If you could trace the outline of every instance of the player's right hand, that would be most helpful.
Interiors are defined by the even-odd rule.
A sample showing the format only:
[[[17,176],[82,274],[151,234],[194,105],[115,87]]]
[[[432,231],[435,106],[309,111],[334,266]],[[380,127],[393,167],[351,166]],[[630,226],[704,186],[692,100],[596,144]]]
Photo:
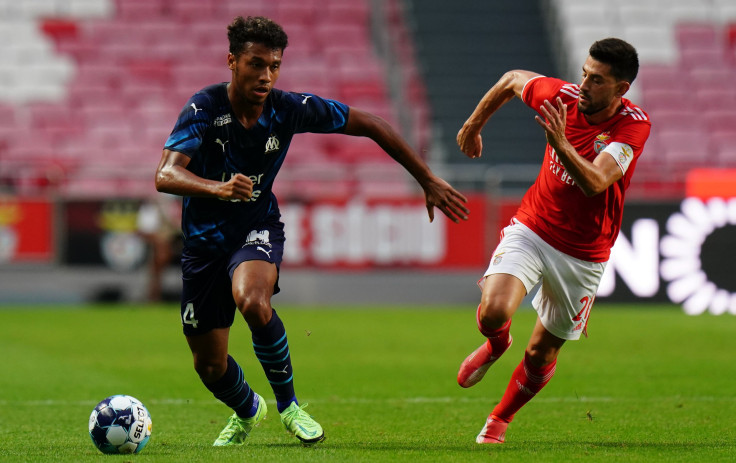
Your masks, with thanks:
[[[465,123],[458,133],[456,138],[458,145],[463,153],[470,158],[477,158],[481,156],[482,152],[482,138],[479,130],[467,123]]]
[[[236,200],[246,201],[250,200],[253,192],[253,183],[250,178],[240,173],[237,173],[228,181],[221,184],[218,189],[218,197],[223,200],[238,201]]]

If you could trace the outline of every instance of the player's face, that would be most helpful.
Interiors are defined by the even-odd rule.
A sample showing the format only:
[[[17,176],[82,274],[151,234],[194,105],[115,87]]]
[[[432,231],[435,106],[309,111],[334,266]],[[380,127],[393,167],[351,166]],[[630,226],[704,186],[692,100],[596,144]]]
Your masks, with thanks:
[[[263,104],[278,78],[282,59],[282,49],[273,49],[262,44],[248,42],[244,50],[237,57],[232,54],[228,54],[228,65],[232,72],[232,78],[231,83],[239,95],[245,102],[257,105]]]
[[[628,88],[628,83],[618,81],[611,73],[611,66],[597,61],[589,56],[583,66],[582,80],[580,86],[580,93],[578,101],[578,110],[585,115],[593,115],[613,105],[618,105],[620,97],[625,93],[624,87]]]

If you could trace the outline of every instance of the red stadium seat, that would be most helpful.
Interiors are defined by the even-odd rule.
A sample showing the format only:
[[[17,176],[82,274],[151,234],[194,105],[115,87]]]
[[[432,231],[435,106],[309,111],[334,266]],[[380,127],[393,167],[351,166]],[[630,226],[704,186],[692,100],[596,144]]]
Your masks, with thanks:
[[[670,167],[680,165],[694,166],[708,164],[711,160],[708,134],[704,131],[696,129],[685,130],[679,129],[675,130],[668,128],[664,128],[659,130],[653,131],[653,135],[657,137],[659,145],[663,148],[666,158],[666,162]]]
[[[159,0],[117,0],[116,4],[117,16],[121,19],[138,21],[163,16],[166,12],[167,2]]]
[[[717,166],[726,167],[732,167],[736,166],[736,129],[732,132],[716,132],[710,134],[710,148],[713,154]]]
[[[719,30],[715,24],[707,23],[680,23],[674,28],[675,37],[680,50],[684,50],[695,49],[700,50],[718,48],[722,48],[723,44],[719,35]]]
[[[183,20],[187,22],[191,21],[193,22],[212,17],[216,14],[217,2],[213,0],[177,0],[166,3],[165,16],[175,20]]]
[[[703,114],[701,117],[704,121],[707,129],[712,132],[731,132],[736,133],[736,108],[729,108],[731,109],[709,111]]]
[[[88,173],[110,167],[137,175],[131,166],[157,162],[162,146],[187,98],[205,85],[228,80],[231,72],[225,66],[227,47],[226,25],[236,15],[267,15],[282,22],[290,39],[277,89],[313,92],[324,97],[337,99],[375,113],[395,124],[396,118],[390,101],[384,68],[374,53],[370,33],[371,4],[367,1],[317,0],[114,0],[115,8],[105,12],[91,0],[89,15],[81,19],[47,19],[39,26],[53,42],[56,52],[69,57],[76,69],[59,101],[33,105],[29,111],[30,118],[16,120],[14,111],[0,111],[0,154],[3,160],[10,158],[29,159],[56,157],[65,159],[72,179],[64,191],[76,194],[120,194],[121,189],[135,186],[138,179],[121,179],[116,188],[102,188],[111,182],[86,179]],[[285,169],[312,163],[331,172],[336,186],[328,186],[325,179],[315,180],[316,174],[296,185],[308,185],[310,195],[348,194],[356,188],[352,173],[345,166],[356,166],[365,161],[388,165],[392,160],[372,142],[333,135],[300,135],[295,138]],[[422,86],[412,86],[406,91],[413,107],[424,107]],[[400,53],[407,53],[408,34],[396,46]],[[42,135],[29,137],[30,122],[42,130]],[[73,170],[83,165],[91,170],[74,175]],[[24,37],[10,34],[16,42]]]
[[[722,67],[701,67],[692,69],[691,69],[687,75],[689,80],[693,85],[694,90],[701,90],[709,87],[718,86],[731,85],[736,77],[736,71]]]
[[[673,65],[649,65],[643,64],[640,69],[636,79],[636,85],[640,86],[645,93],[650,88],[676,90],[681,89],[683,84],[680,78],[680,71]]]
[[[736,87],[728,86],[728,88],[706,88],[698,90],[694,95],[695,106],[698,110],[705,111],[709,111],[728,110],[736,107]]]
[[[720,47],[702,48],[692,47],[680,50],[680,55],[679,64],[682,69],[687,70],[701,69],[705,68],[710,69],[727,69],[728,65],[727,61],[727,55],[724,49]]]
[[[321,8],[316,7],[311,2],[300,0],[281,0],[275,4],[275,10],[274,19],[280,23],[284,28],[288,35],[293,27],[304,26],[313,27],[316,19],[317,15],[321,14]]]
[[[648,89],[642,94],[642,100],[643,106],[649,113],[659,111],[686,111],[692,109],[694,100],[691,93],[683,86],[680,88],[659,88],[655,87]]]
[[[368,25],[346,24],[337,24],[323,23],[320,27],[315,29],[314,34],[319,46],[324,50],[328,49],[332,46],[343,46],[341,47],[352,46],[359,47],[365,50],[371,48],[371,41],[369,37],[369,30]]]
[[[370,27],[370,5],[366,2],[358,2],[354,1],[346,2],[331,1],[326,5],[323,21],[328,24],[345,24],[356,25],[364,27]]]

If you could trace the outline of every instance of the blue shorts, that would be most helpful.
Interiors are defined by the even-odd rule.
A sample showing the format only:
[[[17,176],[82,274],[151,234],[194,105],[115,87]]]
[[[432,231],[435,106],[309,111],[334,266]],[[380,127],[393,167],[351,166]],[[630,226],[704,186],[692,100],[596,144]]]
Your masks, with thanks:
[[[232,277],[234,270],[244,261],[259,260],[275,263],[278,272],[282,259],[285,239],[283,223],[277,218],[271,218],[261,223],[254,229],[248,232],[241,246],[231,253],[215,257],[194,253],[185,248],[182,253],[182,275],[183,285],[181,305],[181,318],[184,335],[189,336],[203,334],[215,328],[224,328],[232,326],[236,311],[236,306],[232,292]],[[280,291],[277,278],[274,288],[274,295]]]

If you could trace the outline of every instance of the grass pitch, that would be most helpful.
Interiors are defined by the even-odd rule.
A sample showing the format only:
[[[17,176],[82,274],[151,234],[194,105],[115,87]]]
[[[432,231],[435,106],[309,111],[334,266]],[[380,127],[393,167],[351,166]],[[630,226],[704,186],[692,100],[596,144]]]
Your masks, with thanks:
[[[519,310],[513,324],[514,345],[475,388],[464,390],[454,382],[460,361],[482,342],[474,322],[474,307],[441,307],[426,309],[399,307],[315,308],[282,306],[278,310],[287,327],[295,372],[295,383],[299,399],[325,428],[326,442],[306,449],[282,429],[270,389],[251,349],[249,333],[241,320],[231,332],[231,353],[244,367],[249,384],[268,399],[270,414],[242,448],[214,448],[210,446],[232,412],[214,399],[198,381],[180,327],[177,306],[97,306],[81,308],[39,307],[0,308],[0,457],[1,462],[198,462],[423,461],[572,462],[576,461],[677,462],[736,461],[736,316],[688,317],[672,306],[614,306],[597,304],[589,324],[590,339],[567,343],[560,356],[556,376],[537,397],[519,412],[508,430],[506,445],[481,447],[473,442],[486,417],[502,395],[513,369],[519,363],[536,315],[530,310]],[[86,429],[90,411],[103,397],[121,393],[135,396],[145,404],[153,416],[152,440],[140,455],[104,456],[93,447]]]

